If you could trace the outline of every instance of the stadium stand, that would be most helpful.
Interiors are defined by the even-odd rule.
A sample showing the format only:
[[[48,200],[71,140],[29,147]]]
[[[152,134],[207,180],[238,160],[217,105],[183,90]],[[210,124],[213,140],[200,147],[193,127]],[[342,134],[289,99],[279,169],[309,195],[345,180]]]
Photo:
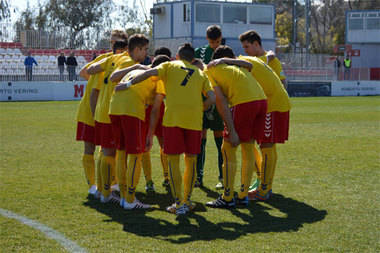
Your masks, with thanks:
[[[92,60],[94,54],[98,55],[106,52],[106,50],[77,50],[65,49],[61,50],[57,49],[29,49],[23,47],[22,43],[8,42],[0,42],[0,81],[25,81],[25,70],[24,61],[28,52],[30,52],[39,65],[33,67],[33,80],[38,81],[59,81],[59,71],[57,65],[57,57],[63,51],[66,57],[72,52],[74,52],[78,62],[77,73],[79,72],[80,68]],[[67,78],[67,72],[65,72],[65,81]]]

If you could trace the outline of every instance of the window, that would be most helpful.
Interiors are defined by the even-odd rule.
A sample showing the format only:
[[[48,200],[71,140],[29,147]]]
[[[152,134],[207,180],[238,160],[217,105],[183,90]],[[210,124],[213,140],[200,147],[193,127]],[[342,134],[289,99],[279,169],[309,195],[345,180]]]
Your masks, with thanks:
[[[183,4],[183,22],[190,22],[191,16],[190,8],[189,4]]]
[[[358,18],[359,17],[360,19],[361,15],[360,13],[353,13],[352,12],[351,17]]]
[[[273,14],[273,8],[269,6],[252,6],[250,7],[249,22],[251,24],[272,24]]]
[[[196,7],[196,20],[197,22],[214,23],[220,23],[220,5],[218,4],[197,4]]]
[[[367,17],[377,17],[377,13],[369,13],[368,12]]]
[[[361,18],[352,18],[350,19],[349,20],[349,29],[352,30],[363,30],[363,19]]]
[[[227,23],[246,24],[247,22],[247,10],[245,6],[240,6],[226,5],[224,6],[223,7],[223,23]]]
[[[380,30],[380,18],[368,18],[367,21],[367,29],[370,30]]]

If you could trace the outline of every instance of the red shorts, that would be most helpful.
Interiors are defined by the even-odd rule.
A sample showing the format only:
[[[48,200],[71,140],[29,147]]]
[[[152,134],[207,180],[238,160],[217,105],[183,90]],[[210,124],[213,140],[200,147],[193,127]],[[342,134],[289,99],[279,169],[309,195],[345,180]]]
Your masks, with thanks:
[[[192,130],[176,127],[167,127],[163,126],[164,149],[164,154],[179,154],[183,153],[192,154],[200,154],[201,139],[202,131]]]
[[[126,115],[110,115],[111,120],[116,142],[117,149],[124,150],[129,154],[136,154],[143,153],[145,149],[146,138],[146,134],[144,130],[144,122],[138,118]]]
[[[95,128],[82,122],[78,122],[77,125],[76,140],[78,141],[82,141],[94,143],[95,141]]]
[[[95,121],[95,144],[98,145],[99,145],[104,148],[112,148],[112,149],[116,148],[116,144],[114,135],[113,134],[112,125],[107,123],[102,123]]]
[[[241,142],[249,142],[254,139],[259,141],[262,137],[264,128],[266,111],[267,109],[267,100],[257,100],[259,101],[254,101],[236,105],[236,106],[230,108],[232,115],[233,120],[235,129],[238,135]],[[225,128],[223,134],[223,135],[226,138],[230,137],[226,127]]]
[[[164,103],[161,103],[159,118],[156,127],[154,134],[155,135],[159,138],[162,138],[163,136],[162,122],[164,113],[165,107]],[[148,131],[150,122],[150,116],[153,105],[150,105],[146,108],[145,115],[146,131]]]
[[[274,111],[276,112],[271,112],[266,114],[265,121],[265,126],[262,138],[257,142],[262,143],[284,143],[287,139],[288,141],[289,123],[289,111],[287,112],[282,112]]]

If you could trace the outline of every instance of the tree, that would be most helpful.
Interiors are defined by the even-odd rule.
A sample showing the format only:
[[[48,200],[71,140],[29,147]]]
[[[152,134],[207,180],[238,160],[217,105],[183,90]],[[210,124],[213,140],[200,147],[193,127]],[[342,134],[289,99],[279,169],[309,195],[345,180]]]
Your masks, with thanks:
[[[9,5],[7,0],[0,0],[0,22],[3,19],[5,19],[9,17],[10,15]]]
[[[97,25],[102,24],[103,20],[108,18],[111,11],[112,4],[112,0],[49,0],[46,6],[45,12],[48,18],[49,26],[55,30],[61,30],[69,33],[69,46],[72,48],[78,48],[83,42],[85,35],[81,35],[79,40],[77,40],[79,34],[87,29],[96,27]]]
[[[35,19],[33,12],[32,12],[28,0],[27,5],[27,7],[21,14],[19,18],[16,22],[15,25],[17,30],[21,31],[22,30],[32,30],[34,29],[34,25]]]
[[[344,43],[345,11],[345,5],[344,0],[325,0],[325,1],[312,4],[311,12],[312,46],[312,51],[316,53],[330,53],[332,49],[335,44]]]

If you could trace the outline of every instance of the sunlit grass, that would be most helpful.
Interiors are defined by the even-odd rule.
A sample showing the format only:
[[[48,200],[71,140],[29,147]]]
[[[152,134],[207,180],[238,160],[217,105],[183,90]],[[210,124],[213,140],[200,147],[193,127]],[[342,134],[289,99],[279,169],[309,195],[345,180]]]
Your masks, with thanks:
[[[379,252],[380,202],[379,190],[380,168],[380,97],[356,97],[330,98],[293,98],[292,103],[290,139],[285,145],[278,145],[278,163],[273,190],[276,194],[268,203],[252,202],[247,209],[223,210],[208,209],[203,203],[216,197],[218,193],[214,188],[217,181],[217,155],[212,135],[208,136],[204,183],[207,189],[195,189],[192,199],[198,204],[195,212],[186,219],[180,220],[165,211],[165,207],[173,201],[161,185],[163,179],[157,144],[152,151],[153,176],[158,194],[148,197],[144,190],[145,181],[142,175],[138,189],[138,198],[156,206],[151,211],[126,211],[116,206],[106,205],[87,199],[87,189],[81,165],[82,143],[75,141],[75,115],[78,102],[22,102],[0,103],[0,207],[44,224],[58,231],[90,252],[253,252],[257,251],[274,252]],[[65,251],[60,244],[46,237],[43,233],[11,219],[0,216],[0,236],[1,252],[50,252]],[[241,175],[238,169],[236,187]]]

